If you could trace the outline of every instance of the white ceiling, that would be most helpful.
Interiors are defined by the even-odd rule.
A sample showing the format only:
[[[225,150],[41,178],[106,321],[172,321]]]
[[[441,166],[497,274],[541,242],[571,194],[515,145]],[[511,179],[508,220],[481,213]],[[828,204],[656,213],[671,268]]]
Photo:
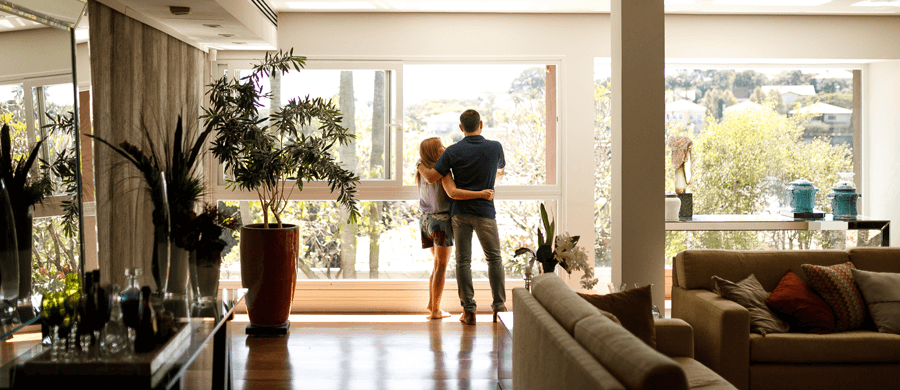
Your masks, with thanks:
[[[610,13],[610,0],[269,0],[275,10],[281,12],[300,12],[307,11],[330,12],[509,12],[534,13]],[[665,0],[667,13],[710,14],[840,14],[845,15],[868,14],[900,14],[900,0]]]
[[[227,50],[272,49],[268,44],[224,8],[222,4],[233,2],[250,2],[250,0],[101,0],[101,2],[119,4],[176,32],[199,46]],[[610,0],[265,0],[279,13],[296,12],[477,12],[500,13],[610,13]],[[677,14],[778,14],[801,15],[900,15],[900,0],[666,0],[666,13]],[[21,29],[43,27],[39,24],[11,15],[0,13],[0,32]],[[191,8],[190,14],[182,16],[171,15],[169,6],[187,6]],[[78,40],[85,40],[86,29],[80,28]]]

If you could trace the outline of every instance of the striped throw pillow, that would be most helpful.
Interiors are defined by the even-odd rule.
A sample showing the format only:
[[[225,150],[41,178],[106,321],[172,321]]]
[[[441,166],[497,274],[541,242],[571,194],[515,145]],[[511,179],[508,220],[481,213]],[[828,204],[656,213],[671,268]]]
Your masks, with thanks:
[[[850,270],[855,268],[852,262],[847,262],[830,266],[824,266],[805,264],[801,266],[808,279],[808,285],[823,298],[826,303],[831,307],[835,317],[835,332],[850,330],[858,328],[862,325],[866,315],[866,305]]]

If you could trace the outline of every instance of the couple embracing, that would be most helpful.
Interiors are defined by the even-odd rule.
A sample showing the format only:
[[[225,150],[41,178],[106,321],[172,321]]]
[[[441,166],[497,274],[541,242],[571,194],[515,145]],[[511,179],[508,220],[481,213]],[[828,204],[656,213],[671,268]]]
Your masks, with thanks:
[[[428,138],[421,143],[416,179],[419,189],[422,212],[420,223],[423,248],[430,249],[434,256],[434,269],[430,281],[428,310],[432,319],[447,318],[450,314],[440,309],[440,301],[444,286],[444,276],[449,258],[450,248],[456,243],[457,280],[459,297],[464,311],[459,320],[468,325],[475,325],[475,304],[471,270],[471,253],[473,232],[478,236],[488,264],[488,275],[493,297],[492,307],[496,323],[498,312],[506,311],[504,277],[493,199],[495,182],[502,178],[505,165],[503,150],[499,142],[485,139],[481,134],[483,125],[478,112],[470,109],[460,115],[460,128],[464,134],[464,139],[444,149],[439,138]]]

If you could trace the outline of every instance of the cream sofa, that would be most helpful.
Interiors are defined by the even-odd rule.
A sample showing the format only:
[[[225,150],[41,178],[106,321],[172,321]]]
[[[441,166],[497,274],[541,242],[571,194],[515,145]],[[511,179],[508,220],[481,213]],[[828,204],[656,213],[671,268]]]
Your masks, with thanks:
[[[657,350],[652,348],[601,313],[593,306],[576,294],[554,274],[543,274],[533,280],[533,294],[522,288],[513,289],[514,310],[513,347],[513,388],[517,390],[582,389],[736,389],[725,380],[693,359],[691,327],[681,320],[663,319],[656,320]]]
[[[826,250],[768,251],[691,250],[678,253],[673,262],[672,317],[683,319],[694,328],[695,358],[741,389],[900,389],[900,335],[877,333],[873,328],[821,335],[793,333],[761,335],[749,332],[749,312],[738,304],[722,298],[712,290],[711,276],[715,275],[736,282],[753,273],[767,292],[772,292],[787,271],[791,270],[806,283],[806,277],[801,268],[801,264],[831,265],[852,261],[858,269],[877,272],[900,272],[900,248],[861,248],[848,251]]]

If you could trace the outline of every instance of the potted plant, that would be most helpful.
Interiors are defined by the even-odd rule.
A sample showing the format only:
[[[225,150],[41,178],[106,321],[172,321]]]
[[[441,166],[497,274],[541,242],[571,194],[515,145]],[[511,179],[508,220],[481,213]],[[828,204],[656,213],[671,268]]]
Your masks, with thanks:
[[[213,204],[206,204],[202,212],[192,222],[195,233],[190,236],[190,240],[196,240],[192,265],[191,280],[200,304],[207,305],[215,302],[218,292],[218,284],[223,251],[228,244],[220,237],[225,230],[234,230],[239,226],[239,222],[232,216],[226,214],[220,210]]]
[[[531,259],[525,270],[526,284],[530,284],[531,271],[532,265],[535,260],[540,263],[542,273],[554,272],[557,263],[570,274],[574,270],[580,270],[584,272],[581,281],[582,288],[590,290],[598,283],[598,279],[594,278],[594,266],[587,264],[587,255],[583,249],[576,245],[581,236],[569,236],[568,233],[559,236],[555,236],[555,221],[550,221],[544,205],[541,203],[540,207],[542,223],[546,232],[546,238],[539,227],[537,231],[538,241],[538,248],[537,253],[529,248],[520,248],[515,251],[515,257],[524,254],[531,254]]]
[[[188,283],[189,253],[193,248],[187,236],[194,234],[190,222],[196,215],[194,211],[195,206],[204,193],[205,185],[197,165],[210,130],[201,131],[195,138],[190,130],[185,131],[181,117],[179,115],[171,141],[161,145],[156,145],[148,129],[144,127],[143,132],[146,151],[127,141],[114,145],[106,140],[92,135],[86,134],[101,143],[109,147],[137,168],[146,183],[154,209],[152,218],[154,225],[154,247],[151,269],[157,288],[156,295],[165,294],[174,299],[183,299]]]
[[[0,260],[4,263],[2,269],[4,273],[11,274],[13,269],[18,269],[16,278],[3,277],[3,283],[9,285],[15,279],[17,287],[13,289],[2,286],[4,300],[12,300],[16,298],[24,305],[31,305],[30,298],[32,287],[32,229],[34,205],[40,202],[52,192],[52,183],[45,171],[41,176],[31,175],[32,167],[37,159],[39,151],[43,141],[38,141],[31,150],[30,155],[13,158],[11,134],[11,127],[5,123],[0,131],[0,178],[4,181],[13,216],[16,234],[16,245],[17,249],[14,253],[8,252]],[[10,291],[15,291],[15,296],[10,296]]]
[[[248,288],[247,303],[251,325],[259,327],[279,327],[287,323],[296,277],[295,263],[299,249],[299,226],[283,223],[281,215],[294,188],[302,190],[305,181],[326,180],[332,192],[338,190],[337,202],[349,211],[349,222],[356,222],[359,212],[355,196],[358,177],[337,162],[332,147],[347,144],[356,137],[341,125],[341,114],[332,102],[322,98],[296,97],[270,115],[262,117],[258,110],[261,99],[271,97],[262,92],[261,78],[304,68],[305,57],[294,56],[291,50],[265,56],[263,61],[253,67],[251,74],[240,79],[221,77],[208,86],[210,103],[203,116],[207,131],[215,131],[212,152],[223,164],[229,175],[229,188],[255,192],[262,206],[263,224],[245,224],[241,228],[241,274],[243,287]],[[304,127],[317,126],[318,132],[304,132]],[[270,224],[270,214],[275,220]]]

